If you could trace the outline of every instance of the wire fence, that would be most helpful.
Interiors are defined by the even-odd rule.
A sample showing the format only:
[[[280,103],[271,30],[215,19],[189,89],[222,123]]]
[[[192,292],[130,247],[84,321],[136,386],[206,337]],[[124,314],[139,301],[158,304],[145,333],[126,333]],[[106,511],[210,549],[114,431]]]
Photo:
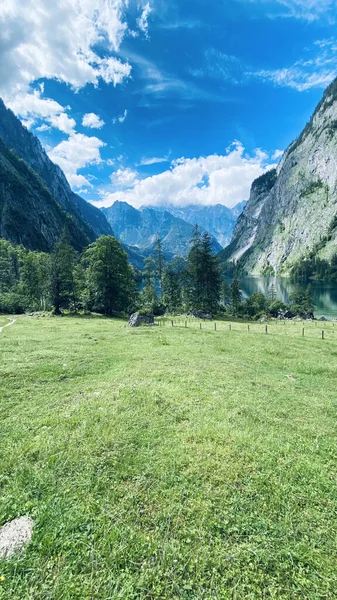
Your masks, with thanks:
[[[185,318],[165,318],[156,319],[157,326],[165,328],[172,327],[187,329],[191,329],[217,333],[225,332],[242,333],[258,333],[262,335],[276,335],[300,338],[305,338],[327,340],[337,340],[337,323],[329,321],[325,322],[315,321],[309,322],[279,320],[281,321],[256,322],[218,321],[202,321],[197,319]]]

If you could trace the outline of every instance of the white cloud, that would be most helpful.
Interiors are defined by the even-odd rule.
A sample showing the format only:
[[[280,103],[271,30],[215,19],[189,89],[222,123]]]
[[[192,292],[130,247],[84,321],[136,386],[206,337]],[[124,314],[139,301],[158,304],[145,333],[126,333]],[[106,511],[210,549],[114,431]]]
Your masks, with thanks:
[[[336,69],[325,69],[309,73],[307,67],[302,61],[300,61],[290,68],[286,68],[274,70],[263,70],[250,74],[252,75],[266,81],[270,81],[276,85],[284,87],[289,87],[300,92],[306,91],[312,88],[316,88],[325,89],[333,80],[336,76]]]
[[[37,128],[38,131],[42,131],[51,126],[65,133],[70,134],[74,129],[76,125],[75,120],[69,117],[66,111],[70,107],[64,107],[54,100],[40,96],[43,90],[41,88],[30,93],[21,92],[16,95],[12,100],[8,102],[8,106],[18,115],[23,119],[30,122],[32,126],[37,121],[42,119],[47,122],[41,125],[44,129]]]
[[[52,130],[51,129],[51,127],[46,124],[42,124],[42,125],[36,128],[36,131],[40,132],[44,132]]]
[[[164,163],[169,161],[169,157],[167,156],[165,157],[156,157],[144,158],[139,162],[137,166],[151,166],[151,165]]]
[[[284,151],[282,150],[275,150],[275,151],[272,156],[273,161],[274,160],[277,160],[281,158],[284,154]]]
[[[334,21],[333,16],[333,12],[335,8],[335,0],[248,0],[252,3],[265,5],[267,14],[270,18],[277,17],[290,17],[309,21],[310,22],[317,20],[318,18],[325,17],[330,21]],[[247,0],[238,0],[245,3]]]
[[[54,128],[58,129],[63,132],[69,134],[71,134],[74,129],[76,126],[76,121],[72,118],[71,118],[65,113],[61,113],[61,114],[53,116],[51,116],[49,121]]]
[[[136,183],[138,175],[137,172],[129,168],[124,169],[119,169],[112,174],[110,178],[114,186],[122,188],[131,188]]]
[[[55,163],[59,165],[64,172],[70,184],[74,188],[79,188],[84,186],[88,187],[92,187],[90,181],[81,174],[78,173],[79,170],[92,165],[100,164],[102,161],[100,154],[100,149],[106,144],[96,137],[89,137],[83,134],[73,133],[68,139],[63,141],[50,151],[48,153],[51,160]]]
[[[27,88],[33,81],[43,78],[58,80],[70,85],[75,91],[90,83],[97,85],[99,79],[116,84],[129,76],[131,70],[130,66],[106,54],[104,58],[95,51],[96,44],[104,45],[108,53],[117,51],[124,36],[127,28],[122,15],[128,0],[62,0],[62,2],[47,2],[43,0],[4,0],[0,14],[0,27],[2,34],[2,67],[0,87],[0,93],[9,96]]]
[[[147,36],[148,36],[148,18],[152,11],[150,4],[147,2],[144,7],[142,13],[140,17],[137,21],[137,24],[140,30]]]
[[[170,203],[181,206],[190,204],[211,205],[219,203],[231,207],[235,206],[240,201],[248,199],[252,182],[269,168],[275,167],[266,153],[258,149],[252,156],[247,155],[241,143],[235,141],[224,156],[216,155],[190,159],[183,158],[173,162],[170,169],[160,174],[142,180],[136,179],[137,175],[134,171],[128,170],[121,171],[114,175],[113,183],[117,186],[123,180],[123,188],[128,184],[129,189],[114,190],[112,193],[108,191],[102,191],[102,200],[99,205],[108,206],[118,199],[129,203],[137,207],[148,204],[159,205]],[[128,177],[126,171],[130,171]]]
[[[116,118],[112,119],[113,124],[116,124],[118,122],[122,124],[125,122],[128,115],[128,109],[124,110],[123,114]]]
[[[238,57],[226,55],[213,48],[208,49],[204,54],[204,60],[200,67],[189,71],[195,78],[205,78],[220,79],[236,84],[241,84],[253,78],[271,82],[275,85],[294,89],[300,92],[313,88],[326,88],[337,75],[337,41],[333,38],[315,41],[312,48],[305,50],[305,56],[289,66],[276,69],[254,69],[247,65],[244,65]]]
[[[86,114],[85,114],[82,121],[82,125],[89,128],[94,129],[100,129],[104,126],[104,122],[99,116],[94,113],[88,113]]]
[[[63,0],[59,2],[47,2],[43,0],[1,0],[0,25],[1,37],[0,44],[1,62],[0,95],[8,106],[18,115],[31,124],[38,119],[46,119],[48,124],[70,134],[75,125],[74,120],[67,116],[67,109],[50,98],[44,98],[44,83],[39,83],[37,90],[33,91],[31,85],[41,79],[52,79],[66,84],[76,91],[90,84],[97,86],[100,81],[116,86],[129,77],[131,72],[130,63],[115,56],[127,31],[124,15],[129,0]],[[95,49],[100,45],[100,53]]]

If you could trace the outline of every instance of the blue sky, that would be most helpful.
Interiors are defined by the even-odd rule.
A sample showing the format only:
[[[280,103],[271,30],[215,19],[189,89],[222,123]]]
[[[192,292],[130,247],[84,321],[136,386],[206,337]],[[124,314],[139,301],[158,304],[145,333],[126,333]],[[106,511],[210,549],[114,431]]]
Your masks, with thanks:
[[[280,160],[281,153],[301,131],[329,83],[337,74],[337,37],[335,33],[337,11],[334,0],[182,0],[176,2],[161,0],[63,0],[54,4],[41,0],[5,0],[0,16],[2,73],[0,92],[5,101],[39,138],[52,159],[63,168],[74,190],[99,206],[112,204],[117,198],[138,206],[145,204],[225,204],[230,207],[247,198],[252,181],[266,169]]]

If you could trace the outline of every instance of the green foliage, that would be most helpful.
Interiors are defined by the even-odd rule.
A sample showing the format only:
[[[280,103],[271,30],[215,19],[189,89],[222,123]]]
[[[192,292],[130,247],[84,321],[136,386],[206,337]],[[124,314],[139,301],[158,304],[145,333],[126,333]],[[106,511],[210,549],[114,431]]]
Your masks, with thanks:
[[[73,250],[69,233],[65,227],[62,237],[56,245],[52,255],[40,252],[30,251],[0,239],[0,313],[21,313],[28,310],[36,311],[53,309],[56,314],[66,311],[75,312],[79,309],[93,310],[109,315],[117,313],[124,313],[137,308],[137,300],[134,273],[119,242],[111,236],[101,237],[81,255]]]
[[[231,285],[231,303],[234,315],[235,314],[237,314],[242,300],[242,295],[239,282],[238,279],[234,279]]]
[[[262,191],[270,191],[274,186],[276,182],[277,178],[277,173],[276,169],[271,169],[265,173],[258,178],[254,180],[252,186],[252,190],[258,193]]]
[[[188,255],[187,266],[189,285],[189,298],[190,308],[200,310],[207,312],[216,312],[219,306],[220,298],[221,280],[219,262],[218,257],[213,253],[211,236],[207,233],[201,235],[198,226],[195,226],[191,240],[191,248]]]
[[[311,287],[309,284],[306,289],[300,287],[291,295],[290,300],[290,311],[297,315],[306,314],[313,314],[314,308],[314,304],[311,293]]]
[[[325,186],[324,182],[320,179],[319,180],[310,182],[305,189],[301,191],[300,198],[302,198],[311,195],[325,187]]]
[[[135,298],[135,285],[132,268],[129,264],[127,255],[122,248],[120,243],[113,236],[102,236],[95,242],[89,246],[84,255],[84,261],[86,266],[88,297],[88,309],[110,316],[116,312],[127,311],[133,306]]]

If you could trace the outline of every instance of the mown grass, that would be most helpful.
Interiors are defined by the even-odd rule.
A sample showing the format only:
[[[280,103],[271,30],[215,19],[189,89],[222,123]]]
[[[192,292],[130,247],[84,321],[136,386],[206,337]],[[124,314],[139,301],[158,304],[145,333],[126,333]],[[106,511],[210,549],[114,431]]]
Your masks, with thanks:
[[[201,330],[196,326],[127,329],[122,322],[100,319],[19,317],[16,324],[0,334],[0,369],[1,419],[0,524],[26,513],[35,519],[34,539],[24,554],[0,563],[0,598],[13,600],[208,599],[324,599],[337,597],[336,494],[337,485],[336,438],[337,396],[336,339],[300,338],[301,326],[284,326],[289,335],[274,332],[267,336],[260,330],[248,332],[244,323],[215,332],[211,323]]]

